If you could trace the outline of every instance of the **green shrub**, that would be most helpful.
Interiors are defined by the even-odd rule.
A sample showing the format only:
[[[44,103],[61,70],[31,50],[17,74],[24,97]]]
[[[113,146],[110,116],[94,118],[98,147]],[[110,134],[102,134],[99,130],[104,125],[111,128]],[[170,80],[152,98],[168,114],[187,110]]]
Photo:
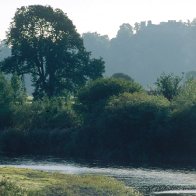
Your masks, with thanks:
[[[172,122],[171,120],[172,127],[172,131],[171,129],[172,134],[171,136],[173,141],[171,144],[172,153],[176,156],[184,158],[184,160],[188,159],[196,162],[196,112],[196,103],[194,104],[189,101],[191,100],[186,100],[188,101],[184,103],[186,104],[182,106],[181,105],[179,109],[176,109],[172,116]]]
[[[109,99],[105,107],[97,117],[96,120],[87,122],[79,134],[78,138],[79,148],[81,152],[83,147],[85,156],[109,160],[130,160],[134,161],[139,159],[146,160],[153,156],[156,150],[157,154],[164,150],[164,142],[167,137],[161,137],[168,134],[166,127],[170,114],[170,103],[166,98],[159,96],[151,96],[144,93],[124,93],[118,96],[114,96]]]
[[[156,84],[155,82],[156,87],[155,91],[158,95],[162,95],[170,101],[179,94],[179,93],[181,89],[181,82],[183,77],[177,76],[176,77],[173,73],[169,74],[162,73],[160,77],[158,78],[157,79]]]
[[[85,87],[81,89],[78,95],[78,98],[79,102],[87,106],[88,107],[93,107],[100,101],[104,101],[108,99],[109,97],[120,94],[126,92],[132,93],[142,91],[142,87],[138,84],[134,82],[119,79],[111,78],[102,78],[94,81],[89,82]]]
[[[77,125],[77,119],[76,115],[72,109],[70,105],[66,104],[64,100],[57,98],[49,99],[45,98],[44,100],[33,101],[32,104],[27,104],[20,106],[16,106],[14,111],[13,114],[13,120],[15,127],[23,129],[28,129],[43,128],[47,129],[62,128],[68,128],[73,127]]]
[[[178,96],[176,97],[175,98],[172,103],[173,107],[175,110],[179,110],[196,105],[196,79],[191,79],[187,81],[186,81],[182,87],[182,88]]]
[[[11,87],[10,82],[5,78],[3,74],[0,73],[0,128],[3,128],[11,125],[11,108],[13,101],[13,91]]]

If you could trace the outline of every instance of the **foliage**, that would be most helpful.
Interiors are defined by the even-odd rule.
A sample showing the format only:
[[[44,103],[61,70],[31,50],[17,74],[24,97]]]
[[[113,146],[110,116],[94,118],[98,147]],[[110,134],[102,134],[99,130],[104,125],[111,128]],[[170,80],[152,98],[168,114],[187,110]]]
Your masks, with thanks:
[[[196,79],[196,71],[190,71],[185,74],[185,79],[187,80]]]
[[[15,125],[16,128],[25,129],[34,129],[39,128],[52,129],[57,127],[61,129],[62,128],[70,128],[76,126],[77,122],[76,114],[74,112],[71,107],[71,102],[70,104],[67,100],[67,104],[63,98],[51,98],[53,99],[44,98],[42,101],[38,100],[39,101],[34,101],[30,104],[23,104],[25,105],[15,107],[15,109],[13,113],[13,121]]]
[[[98,113],[96,110],[91,111],[81,130],[80,130],[76,136],[76,144],[77,142],[79,151],[75,150],[76,156],[85,156],[85,158],[89,158],[109,160],[117,160],[132,161],[134,162],[140,160],[147,161],[155,153],[153,149],[157,149],[157,153],[161,151],[163,147],[165,137],[161,138],[167,132],[162,132],[166,126],[169,119],[170,111],[168,100],[162,97],[150,96],[144,93],[125,93],[111,97],[106,103],[105,107],[102,107]]]
[[[125,93],[118,96],[115,96],[111,98],[105,107],[105,109],[100,112],[96,120],[87,122],[86,129],[82,131],[83,138],[80,139],[80,143],[84,142],[83,146],[87,145],[88,152],[90,157],[98,158],[106,160],[114,160],[135,161],[139,160],[142,161],[150,159],[153,154],[155,148],[157,153],[160,151],[158,144],[162,143],[161,137],[164,133],[164,128],[167,124],[170,112],[168,100],[162,97],[150,96],[144,93]],[[81,135],[78,137],[81,138]]]
[[[180,90],[181,86],[180,82],[182,81],[182,77],[176,76],[173,75],[175,74],[168,74],[162,73],[162,74],[157,80],[155,84],[156,84],[156,87],[155,92],[156,90],[157,94],[162,95],[168,99],[170,101],[176,96],[178,95]]]
[[[72,22],[62,10],[58,9],[54,10],[51,6],[31,5],[33,6],[22,7],[18,9],[10,25],[9,31],[7,35],[7,44],[11,46],[11,50],[12,56],[5,59],[2,65],[2,70],[7,73],[16,73],[20,75],[27,74],[31,74],[32,80],[35,87],[34,97],[42,97],[46,95],[50,97],[60,95],[71,92],[71,93],[86,82],[90,78],[96,78],[101,77],[104,70],[104,62],[100,59],[90,59],[90,53],[86,52],[81,38]]]
[[[162,96],[152,95],[147,94],[137,83],[111,78],[100,79],[93,81],[89,81],[86,86],[81,89],[77,97],[71,97],[65,100],[65,97],[45,98],[19,104],[15,102],[10,81],[1,75],[0,83],[3,87],[0,95],[2,106],[5,106],[10,115],[4,116],[7,114],[1,109],[4,119],[0,133],[0,152],[5,153],[22,154],[49,155],[62,156],[72,158],[95,159],[109,161],[121,161],[129,163],[147,163],[151,164],[158,162],[176,164],[190,164],[194,165],[196,162],[195,145],[196,131],[195,133],[196,121],[196,85],[195,80],[188,80],[182,85],[178,95],[171,101]]]
[[[173,101],[173,105],[176,110],[180,110],[182,108],[190,107],[196,104],[196,79],[189,79],[191,80],[187,80],[183,85],[180,93]]]
[[[11,80],[7,79],[1,72],[0,74],[0,128],[8,127],[12,125],[13,121],[12,120],[13,109],[16,105],[20,104],[21,106],[26,100],[26,95],[24,89],[20,80],[18,76],[14,75],[11,78]]]
[[[139,134],[140,131],[144,132],[144,134],[153,134],[147,131],[156,131],[157,128],[165,125],[169,116],[170,112],[170,105],[168,101],[164,97],[148,95],[144,93],[135,93],[131,94],[129,93],[125,93],[119,96],[112,97],[109,101],[105,109],[105,113],[102,115],[105,115],[101,118],[105,121],[109,120],[109,126],[113,126],[107,129],[110,130],[121,130],[121,134],[124,128],[132,134]],[[130,132],[133,131],[133,133]]]
[[[194,75],[196,61],[196,57],[194,52],[196,49],[196,33],[195,22],[166,21],[159,24],[153,24],[152,21],[144,22],[139,22],[129,28],[130,24],[123,24],[119,31],[120,31],[121,36],[117,36],[110,40],[107,35],[101,35],[95,32],[89,33],[91,32],[85,33],[82,37],[84,41],[84,45],[87,51],[91,51],[94,58],[102,57],[106,64],[106,71],[105,76],[110,76],[119,72],[127,74],[134,77],[134,79],[146,87],[148,85],[152,85],[156,79],[162,72],[171,73],[178,75],[183,72],[188,72],[192,70]],[[0,59],[10,55],[10,48],[4,47],[4,43],[0,47]],[[131,35],[131,28],[135,30]]]
[[[94,195],[103,195],[110,196],[108,195],[121,196],[140,196],[141,194],[133,189],[127,187],[121,182],[109,177],[97,176],[81,176],[69,175],[57,173],[50,173],[46,172],[27,169],[5,168],[0,168],[1,175],[8,179],[0,181],[0,188],[3,187],[4,195],[9,196],[15,195],[22,196],[28,195],[29,196],[38,195],[43,196],[56,195],[60,196],[67,195],[65,196]]]
[[[15,73],[14,73],[11,78],[11,86],[13,90],[13,95],[14,103],[17,104],[23,104],[26,100],[27,96],[25,90],[24,84],[22,82],[21,78]]]
[[[180,157],[181,156],[182,161],[187,162],[185,161],[190,161],[191,159],[195,161],[196,153],[195,149],[196,143],[196,133],[195,129],[196,125],[196,103],[194,104],[184,106],[186,107],[181,107],[180,109],[175,111],[172,117],[172,126],[173,124],[172,131],[172,138],[173,142],[171,146],[173,153],[176,157]]]
[[[196,133],[195,129],[196,125],[196,81],[195,79],[191,79],[186,81],[182,87],[181,93],[173,100],[172,105],[174,111],[172,117],[173,130],[172,128],[173,134],[172,138],[174,142],[175,140],[175,145],[172,146],[173,151],[180,156],[180,154],[184,154],[187,160],[188,159],[192,159],[189,157],[196,157],[196,153],[195,149],[196,143]]]
[[[85,105],[89,108],[92,107],[96,107],[96,104],[101,101],[105,101],[110,97],[116,95],[118,95],[125,92],[129,92],[132,93],[142,91],[142,87],[137,83],[124,80],[120,79],[110,78],[104,78],[102,79],[98,79],[94,81],[89,82],[86,86],[79,91],[78,98],[79,102]]]
[[[134,28],[128,24],[121,25],[116,37],[110,40],[107,36],[102,36],[96,33],[87,33],[83,35],[86,45],[92,49],[92,54],[99,59],[91,59],[91,53],[84,48],[83,41],[72,22],[59,8],[54,10],[51,6],[32,5],[18,9],[11,23],[7,36],[7,48],[4,42],[0,43],[0,48],[4,50],[1,57],[0,69],[6,73],[13,73],[5,77],[0,73],[0,152],[4,153],[27,154],[61,155],[74,158],[110,160],[121,160],[129,162],[140,162],[151,163],[155,161],[177,161],[195,164],[196,129],[196,88],[195,71],[188,72],[185,76],[187,80],[182,84],[182,78],[173,74],[163,74],[157,79],[155,92],[151,95],[144,92],[143,88],[132,79],[127,73],[131,73],[135,78],[145,83],[162,71],[163,65],[166,71],[179,72],[184,70],[185,64],[190,70],[194,70],[195,54],[191,51],[195,51],[195,23],[169,22],[154,25],[150,22],[136,23]],[[89,190],[92,196],[97,194],[112,195],[116,193],[107,190],[103,193],[103,186],[97,187],[97,182],[91,187],[83,184],[91,182],[91,178],[83,180],[68,177],[69,182],[75,182],[67,190],[67,180],[60,176],[61,181],[50,174],[42,174],[52,179],[52,185],[48,183],[42,191],[38,182],[33,184],[38,191],[47,195],[54,194],[82,194],[87,195]],[[6,194],[27,191],[29,187],[23,190],[19,183],[20,177],[14,183],[3,179],[0,183],[0,191]],[[27,102],[23,81],[25,74],[30,74],[35,89],[33,101]],[[46,177],[32,171],[28,171],[28,175],[23,171],[22,180],[34,175],[38,181]],[[107,74],[113,76],[110,78],[101,78],[104,70],[104,62],[100,55],[107,61]],[[122,190],[116,183],[113,187]],[[11,48],[11,56],[8,55]],[[127,195],[123,188],[123,194]]]
[[[112,78],[123,79],[131,82],[135,82],[134,81],[129,75],[122,73],[116,73],[112,75]]]
[[[65,102],[64,98],[55,98],[51,99],[45,98],[44,100],[34,101],[31,103],[25,103],[21,105],[16,105],[12,106],[12,111],[10,116],[12,123],[6,130],[1,130],[0,135],[0,151],[19,154],[24,153],[52,154],[55,153],[56,155],[65,153],[68,149],[65,149],[66,145],[70,142],[71,132],[75,127],[79,126],[78,118],[75,112],[73,111],[72,106],[69,100]]]
[[[13,100],[13,90],[10,83],[1,72],[0,75],[0,128],[3,128],[10,125],[11,123],[10,115],[11,113],[11,107]]]
[[[120,28],[117,33],[117,38],[121,40],[122,41],[127,41],[127,39],[133,36],[133,28],[130,24],[126,23],[123,23],[120,27]]]

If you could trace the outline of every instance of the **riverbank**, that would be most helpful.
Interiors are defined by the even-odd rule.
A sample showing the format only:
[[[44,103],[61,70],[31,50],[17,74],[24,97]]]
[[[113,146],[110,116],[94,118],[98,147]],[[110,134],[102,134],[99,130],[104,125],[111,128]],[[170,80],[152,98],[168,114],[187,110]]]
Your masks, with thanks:
[[[132,189],[127,187],[121,182],[109,177],[98,176],[92,175],[72,175],[56,173],[52,173],[27,169],[23,169],[8,167],[0,168],[0,195],[7,196],[13,196],[17,194],[18,196],[22,196],[26,195],[30,196],[35,195],[44,196],[48,195],[53,196],[60,195],[77,196],[83,195],[87,196],[94,195],[114,195],[123,196],[127,195],[134,196],[141,196],[138,192]]]

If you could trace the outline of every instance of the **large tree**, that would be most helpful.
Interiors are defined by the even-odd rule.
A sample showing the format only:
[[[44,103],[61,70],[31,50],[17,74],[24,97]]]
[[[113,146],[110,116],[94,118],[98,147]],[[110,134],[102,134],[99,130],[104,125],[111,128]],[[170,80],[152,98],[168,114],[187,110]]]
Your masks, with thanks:
[[[51,6],[31,5],[33,6],[22,7],[17,10],[14,17],[7,34],[7,43],[11,48],[11,57],[5,59],[1,66],[3,71],[7,73],[17,73],[20,75],[27,74],[31,75],[33,84],[35,88],[34,96],[39,97],[46,95],[50,97],[60,95],[66,92],[72,92],[80,86],[84,84],[89,78],[94,79],[102,76],[104,69],[104,62],[100,59],[90,59],[90,53],[86,51],[83,45],[83,41],[77,32],[75,27],[72,22],[62,10],[58,9],[54,10]]]

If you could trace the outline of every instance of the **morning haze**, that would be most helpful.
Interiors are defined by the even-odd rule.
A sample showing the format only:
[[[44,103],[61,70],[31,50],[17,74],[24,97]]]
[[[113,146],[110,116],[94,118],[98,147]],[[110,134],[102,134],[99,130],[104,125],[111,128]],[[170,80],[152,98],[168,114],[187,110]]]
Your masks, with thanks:
[[[47,1],[15,1],[7,0],[0,8],[1,19],[0,23],[2,40],[7,29],[6,39],[0,41],[0,195],[7,196],[19,195],[24,196],[30,195],[57,196],[105,195],[124,196],[165,195],[196,195],[196,55],[196,32],[195,5],[194,1],[145,0],[97,1],[93,0]]]

